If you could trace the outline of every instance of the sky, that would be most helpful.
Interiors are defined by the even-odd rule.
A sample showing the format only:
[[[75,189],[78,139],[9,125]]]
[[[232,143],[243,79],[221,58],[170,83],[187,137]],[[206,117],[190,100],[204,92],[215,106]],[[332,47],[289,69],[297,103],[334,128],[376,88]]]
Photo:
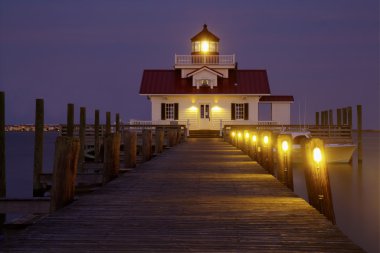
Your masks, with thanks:
[[[173,69],[175,54],[191,54],[190,38],[200,31],[204,23],[208,24],[209,30],[220,37],[220,54],[235,54],[240,69],[267,69],[272,95],[293,95],[296,101],[292,106],[292,123],[304,122],[314,123],[316,111],[353,106],[354,123],[356,119],[356,105],[361,104],[363,108],[363,128],[368,129],[380,129],[379,32],[379,0],[231,0],[196,0],[188,1],[166,0],[0,0],[0,90],[6,93],[6,124],[34,123],[35,98],[43,98],[45,102],[45,123],[65,123],[67,103],[74,103],[76,107],[76,121],[79,122],[79,107],[87,107],[87,122],[93,122],[95,108],[101,111],[101,121],[105,122],[105,112],[120,113],[122,120],[137,119],[149,120],[151,114],[150,101],[138,94],[143,69]]]

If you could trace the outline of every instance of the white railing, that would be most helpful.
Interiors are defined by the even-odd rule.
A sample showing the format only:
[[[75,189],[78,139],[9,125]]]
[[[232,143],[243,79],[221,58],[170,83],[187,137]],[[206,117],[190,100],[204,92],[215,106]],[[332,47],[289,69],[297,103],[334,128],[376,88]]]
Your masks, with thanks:
[[[235,56],[234,54],[232,55],[175,55],[175,64],[178,65],[235,65]]]

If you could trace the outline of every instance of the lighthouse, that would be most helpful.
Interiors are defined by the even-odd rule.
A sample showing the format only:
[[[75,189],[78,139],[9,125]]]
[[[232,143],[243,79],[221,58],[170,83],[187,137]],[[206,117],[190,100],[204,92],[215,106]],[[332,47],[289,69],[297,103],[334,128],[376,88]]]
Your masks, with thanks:
[[[237,124],[241,125],[266,124],[290,124],[290,107],[294,100],[292,95],[271,95],[267,71],[262,69],[238,69],[235,54],[220,54],[220,40],[218,36],[211,32],[206,24],[200,32],[190,38],[190,54],[174,55],[174,69],[154,69],[144,70],[140,88],[140,95],[147,96],[151,103],[152,116],[151,121],[155,124],[186,124],[190,130],[218,130],[225,125],[232,125]],[[259,122],[259,103],[271,104],[271,120],[266,122]]]

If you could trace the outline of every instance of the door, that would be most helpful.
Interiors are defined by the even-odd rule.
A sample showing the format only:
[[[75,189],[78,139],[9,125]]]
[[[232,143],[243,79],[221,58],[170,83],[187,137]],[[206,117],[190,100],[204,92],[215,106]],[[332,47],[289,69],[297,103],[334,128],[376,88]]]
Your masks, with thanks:
[[[210,110],[210,105],[208,104],[200,104],[200,129],[210,129],[211,127]]]

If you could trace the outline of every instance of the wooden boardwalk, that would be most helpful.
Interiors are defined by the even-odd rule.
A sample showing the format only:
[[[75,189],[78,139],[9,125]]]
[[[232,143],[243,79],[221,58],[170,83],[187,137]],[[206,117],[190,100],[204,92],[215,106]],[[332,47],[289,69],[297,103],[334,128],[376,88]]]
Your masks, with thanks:
[[[135,171],[123,175],[90,195],[82,197],[70,205],[45,218],[38,223],[14,235],[0,243],[0,252],[183,252],[363,252],[360,248],[354,244],[333,225],[306,202],[286,188],[246,155],[230,145],[218,139],[189,139],[187,142],[169,150],[152,160],[141,165]]]

